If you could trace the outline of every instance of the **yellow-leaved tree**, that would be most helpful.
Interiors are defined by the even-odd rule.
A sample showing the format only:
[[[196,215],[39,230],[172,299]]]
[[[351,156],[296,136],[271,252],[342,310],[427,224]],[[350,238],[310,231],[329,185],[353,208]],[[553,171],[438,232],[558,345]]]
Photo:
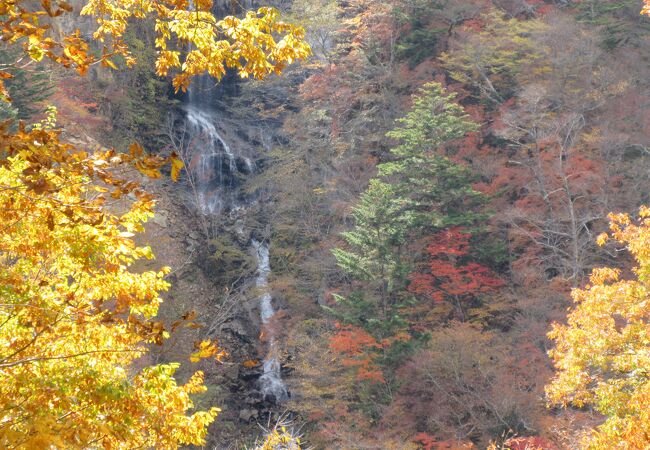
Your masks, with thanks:
[[[157,55],[156,68],[159,75],[164,76],[174,70],[173,84],[177,90],[186,90],[193,76],[206,73],[220,80],[229,67],[237,70],[241,77],[251,76],[260,79],[271,73],[279,73],[295,60],[308,56],[312,52],[304,39],[304,28],[283,22],[277,9],[266,7],[247,12],[244,18],[229,16],[219,19],[212,14],[212,0],[94,0],[88,0],[79,14],[94,17],[98,25],[93,37],[102,44],[101,54],[96,53],[78,31],[56,38],[52,32],[52,23],[58,16],[73,12],[72,6],[64,0],[41,0],[40,4],[30,0],[0,0],[0,28],[3,43],[20,43],[31,59],[37,61],[47,58],[66,67],[74,68],[83,75],[92,64],[97,63],[116,69],[119,60],[130,66],[136,62],[122,37],[131,21],[150,19],[155,23]],[[0,80],[11,75],[0,70]]]
[[[108,151],[89,155],[59,141],[59,133],[44,127],[8,134],[5,123],[0,129],[0,447],[36,449],[115,448],[176,448],[180,443],[201,444],[206,434],[206,427],[216,416],[218,409],[187,414],[193,407],[190,394],[203,391],[202,374],[198,371],[184,386],[178,386],[173,377],[177,364],[135,369],[130,364],[146,352],[148,343],[161,341],[166,333],[162,325],[154,320],[160,301],[159,292],[168,288],[163,276],[167,270],[133,273],[129,268],[137,259],[153,257],[149,248],[136,246],[131,238],[152,214],[153,199],[134,183],[116,177],[113,171],[134,165],[153,170],[162,162],[158,158],[141,155],[137,150],[121,155]],[[111,213],[104,203],[131,193],[137,198],[123,214]],[[221,356],[214,346],[209,355]]]
[[[594,269],[589,284],[583,289],[576,289],[571,293],[576,307],[569,313],[567,325],[555,324],[549,335],[557,345],[550,353],[557,370],[555,378],[547,388],[548,397],[552,404],[592,407],[605,416],[607,420],[584,439],[584,447],[592,449],[650,449],[650,208],[641,207],[639,220],[636,224],[627,214],[610,214],[611,238],[625,246],[635,258],[634,279],[622,279],[620,270],[607,268]],[[598,244],[603,244],[609,236],[601,234]]]
[[[195,411],[190,395],[205,390],[202,373],[198,372],[184,385],[178,385],[173,376],[178,364],[145,367],[137,362],[150,344],[162,342],[169,334],[155,318],[161,299],[159,293],[169,287],[163,278],[167,270],[136,272],[130,268],[137,259],[154,257],[148,247],[137,247],[132,239],[152,213],[153,199],[124,173],[132,169],[157,178],[161,165],[171,163],[171,175],[175,180],[183,164],[173,155],[168,158],[146,155],[141,146],[134,144],[126,154],[110,150],[87,152],[64,143],[51,118],[38,126],[11,131],[10,122],[0,123],[0,448],[51,449],[125,449],[140,448],[173,449],[184,444],[201,445],[219,410]],[[95,62],[115,69],[121,60],[129,67],[134,61],[122,37],[130,22],[149,19],[155,23],[158,49],[157,70],[162,77],[172,71],[175,89],[187,89],[192,76],[207,72],[219,80],[229,66],[244,76],[262,78],[309,54],[302,28],[282,22],[276,9],[262,8],[241,18],[229,17],[218,20],[211,12],[211,0],[129,0],[88,0],[81,14],[96,16],[98,28],[93,37],[103,43],[99,51],[86,42],[78,31],[62,36],[51,27],[60,15],[73,13],[72,5],[60,0],[0,0],[0,45],[21,45],[25,54],[9,66],[49,60],[83,74]],[[214,341],[200,342],[190,360],[224,356]],[[11,101],[1,81],[12,76],[0,66],[0,101]],[[106,205],[117,198],[129,205],[123,214]]]

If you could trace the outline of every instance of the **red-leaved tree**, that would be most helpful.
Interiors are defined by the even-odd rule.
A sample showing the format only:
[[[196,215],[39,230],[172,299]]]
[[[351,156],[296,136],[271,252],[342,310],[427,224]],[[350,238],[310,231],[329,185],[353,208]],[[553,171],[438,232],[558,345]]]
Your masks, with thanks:
[[[339,326],[339,330],[330,340],[330,348],[334,353],[343,356],[342,363],[343,366],[356,368],[356,376],[359,381],[368,381],[372,383],[384,383],[384,378],[381,369],[373,360],[377,353],[384,348],[384,344],[377,341],[374,337],[364,330],[360,328],[351,326]]]
[[[419,296],[438,302],[449,302],[453,305],[460,320],[465,321],[463,304],[475,299],[482,294],[491,292],[504,285],[504,281],[499,278],[487,267],[481,264],[468,260],[471,234],[464,231],[462,227],[455,227],[440,232],[434,235],[426,249],[428,257],[424,271],[413,273],[409,275],[410,282],[409,291]]]

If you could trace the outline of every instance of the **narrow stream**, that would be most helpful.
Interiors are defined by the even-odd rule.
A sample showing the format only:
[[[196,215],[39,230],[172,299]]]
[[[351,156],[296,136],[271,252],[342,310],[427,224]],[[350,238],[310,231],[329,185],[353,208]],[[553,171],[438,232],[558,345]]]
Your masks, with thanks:
[[[260,292],[259,300],[262,325],[262,331],[265,335],[268,343],[267,353],[263,365],[263,373],[259,380],[260,390],[264,398],[269,401],[276,403],[285,402],[288,398],[288,393],[285,385],[281,377],[281,367],[278,359],[276,342],[273,328],[270,323],[275,313],[272,303],[272,297],[269,290],[268,283],[268,277],[270,273],[269,252],[268,244],[252,240],[252,246],[254,250],[257,262],[257,271],[256,286]]]
[[[186,108],[186,118],[192,150],[190,169],[194,175],[196,207],[206,216],[217,216],[225,212],[246,207],[246,202],[238,198],[237,187],[237,179],[252,173],[253,169],[251,160],[233,150],[218,131],[219,117],[216,113],[210,110],[204,97],[196,94],[190,87],[189,104]],[[266,355],[263,362],[263,372],[258,381],[260,391],[266,401],[280,403],[288,400],[288,391],[281,377],[281,366],[278,358],[276,341],[272,325],[272,319],[276,312],[273,307],[272,298],[268,284],[268,277],[271,272],[269,258],[269,243],[251,239],[251,250],[257,261],[255,286],[259,295],[260,316],[262,332],[267,342]]]

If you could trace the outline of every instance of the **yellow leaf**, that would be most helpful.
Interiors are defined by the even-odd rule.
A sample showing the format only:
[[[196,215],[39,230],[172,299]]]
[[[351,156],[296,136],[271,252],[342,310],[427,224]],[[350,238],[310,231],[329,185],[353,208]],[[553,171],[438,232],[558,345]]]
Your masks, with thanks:
[[[141,157],[143,155],[144,151],[143,147],[137,142],[133,142],[129,147],[129,152],[132,157],[137,158]]]
[[[175,155],[177,154],[172,154],[171,159],[171,177],[173,181],[177,181],[181,170],[184,166],[184,164],[182,160]]]
[[[118,70],[118,68],[114,62],[107,58],[103,59],[102,60],[102,65],[106,67],[109,67],[115,70]]]

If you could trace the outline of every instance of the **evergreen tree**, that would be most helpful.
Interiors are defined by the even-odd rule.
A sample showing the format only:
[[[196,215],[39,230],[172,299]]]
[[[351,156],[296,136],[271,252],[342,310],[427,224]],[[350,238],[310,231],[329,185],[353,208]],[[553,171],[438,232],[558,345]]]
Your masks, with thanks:
[[[348,245],[346,249],[337,248],[333,250],[339,266],[351,277],[365,284],[363,292],[345,299],[338,297],[338,301],[347,305],[347,309],[354,309],[352,302],[367,307],[373,303],[378,307],[382,319],[396,318],[396,311],[407,296],[404,289],[412,258],[405,249],[412,237],[451,226],[472,225],[483,216],[475,211],[483,200],[482,195],[471,187],[473,176],[468,169],[441,155],[440,147],[476,129],[476,125],[470,122],[461,106],[453,103],[454,95],[445,93],[439,83],[428,83],[415,95],[413,109],[403,118],[398,120],[399,126],[387,134],[401,143],[391,150],[392,160],[378,165],[379,178],[373,179],[353,211],[355,226],[353,230],[342,234]],[[357,325],[363,319],[357,312]],[[364,320],[366,326],[373,322]]]
[[[368,188],[362,195],[359,204],[352,210],[356,224],[355,229],[342,234],[351,250],[336,248],[333,252],[341,268],[355,279],[366,282],[367,294],[376,300],[383,316],[385,316],[388,306],[395,302],[394,291],[407,272],[402,250],[407,241],[408,230],[413,226],[412,206],[410,200],[399,195],[394,185],[378,179],[372,179]]]
[[[18,112],[16,108],[12,104],[12,103],[0,100],[0,122],[8,120],[14,120],[18,117]]]
[[[431,231],[449,226],[466,225],[472,224],[482,216],[476,213],[476,207],[483,202],[483,196],[471,187],[474,177],[470,170],[442,155],[440,149],[445,144],[462,137],[469,132],[476,131],[477,125],[469,121],[462,107],[453,102],[455,94],[447,94],[439,83],[429,83],[424,85],[414,99],[413,107],[404,118],[398,119],[399,127],[387,133],[388,137],[398,140],[401,144],[390,150],[394,160],[378,165],[379,175],[394,182],[397,194],[409,199],[415,224]]]
[[[43,102],[51,95],[53,88],[49,75],[45,67],[41,64],[32,63],[27,65],[14,64],[20,59],[21,50],[11,46],[3,46],[0,50],[0,68],[13,76],[3,81],[11,97],[11,105],[5,104],[0,105],[0,121],[10,119],[30,120],[37,114],[43,112],[44,108]]]

